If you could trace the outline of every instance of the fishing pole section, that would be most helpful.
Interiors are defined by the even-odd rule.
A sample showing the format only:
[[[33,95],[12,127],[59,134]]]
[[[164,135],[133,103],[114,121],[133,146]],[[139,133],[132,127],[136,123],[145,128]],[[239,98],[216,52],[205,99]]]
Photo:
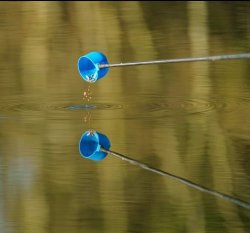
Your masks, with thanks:
[[[222,55],[212,56],[201,57],[187,58],[168,59],[156,60],[146,61],[130,62],[113,64],[109,64],[107,57],[103,53],[95,51],[80,57],[77,64],[79,73],[84,80],[88,82],[93,83],[102,78],[109,72],[109,68],[116,67],[134,66],[143,65],[148,65],[166,63],[177,63],[190,62],[213,61],[225,60],[242,59],[250,59],[250,53]]]
[[[110,150],[111,145],[110,141],[107,136],[98,132],[94,130],[88,130],[83,133],[80,139],[79,144],[79,149],[80,155],[84,158],[96,161],[102,160],[109,154],[129,163],[137,166],[141,168],[160,175],[166,177],[173,179],[192,188],[219,198],[242,207],[246,209],[250,209],[250,203],[239,199],[235,197],[219,192],[205,187],[195,183],[189,180],[173,174],[152,167],[137,160],[135,160],[124,155]]]

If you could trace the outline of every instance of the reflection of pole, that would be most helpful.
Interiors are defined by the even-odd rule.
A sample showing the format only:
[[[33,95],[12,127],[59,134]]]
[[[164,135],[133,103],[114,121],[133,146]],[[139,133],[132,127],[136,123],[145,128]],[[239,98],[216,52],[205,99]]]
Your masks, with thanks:
[[[250,54],[246,53],[248,54],[238,54],[226,55],[210,56],[204,57],[186,58],[169,59],[157,60],[149,61],[131,62],[124,63],[110,64],[99,64],[99,68],[106,68],[117,67],[128,66],[147,65],[153,64],[168,63],[173,63],[190,62],[209,61],[225,60],[240,59],[250,59]]]
[[[139,161],[130,158],[119,153],[101,148],[102,151],[115,156],[130,163],[134,165],[136,165],[144,169],[163,176],[169,177],[187,185],[188,186],[193,188],[202,192],[204,192],[223,199],[230,202],[250,210],[250,203],[241,200],[226,194],[213,190],[207,188],[192,182],[186,179],[167,172],[159,170],[160,169],[153,168]]]

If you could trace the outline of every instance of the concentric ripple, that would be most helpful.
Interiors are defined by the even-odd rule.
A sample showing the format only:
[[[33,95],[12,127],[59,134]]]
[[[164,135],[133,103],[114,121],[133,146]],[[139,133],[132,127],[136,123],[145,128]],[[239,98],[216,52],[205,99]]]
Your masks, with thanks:
[[[65,107],[66,110],[89,110],[93,109],[100,110],[111,110],[122,109],[125,107],[121,104],[117,104],[105,103],[94,103],[90,104],[75,104],[68,106]]]
[[[179,115],[202,114],[218,109],[226,108],[226,103],[219,103],[215,101],[210,102],[200,99],[195,99],[173,98],[169,98],[167,99],[163,99],[160,101],[152,102],[152,101],[140,103],[140,102],[128,104],[126,114],[128,118],[138,118],[163,117]]]
[[[0,116],[3,116],[7,114],[15,114],[20,113],[29,116],[38,115],[43,113],[55,115],[64,113],[71,114],[72,112],[85,111],[93,111],[93,119],[132,119],[157,117],[161,118],[162,117],[182,115],[203,114],[208,114],[214,111],[227,112],[236,111],[240,106],[249,107],[250,99],[245,96],[238,98],[228,98],[224,100],[214,98],[209,100],[196,98],[176,97],[169,98],[169,97],[157,95],[139,95],[141,96],[125,97],[113,100],[114,99],[106,99],[105,102],[100,98],[96,98],[93,102],[85,103],[74,96],[61,96],[63,97],[56,96],[48,98],[41,97],[41,98],[36,97],[18,96],[6,99],[0,103]]]

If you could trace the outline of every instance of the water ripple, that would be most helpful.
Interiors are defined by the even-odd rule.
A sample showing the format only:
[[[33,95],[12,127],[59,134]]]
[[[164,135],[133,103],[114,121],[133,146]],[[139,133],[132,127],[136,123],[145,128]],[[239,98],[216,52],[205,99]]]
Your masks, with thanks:
[[[227,112],[236,111],[240,106],[249,107],[250,102],[250,98],[245,96],[238,98],[227,98],[226,100],[216,99],[216,98],[208,100],[196,98],[174,97],[170,98],[165,96],[149,95],[140,96],[136,99],[131,97],[130,98],[116,99],[116,101],[111,101],[103,102],[102,99],[97,99],[90,103],[83,103],[74,97],[58,97],[47,99],[27,98],[15,98],[7,99],[0,103],[0,116],[4,116],[4,114],[13,114],[20,113],[28,115],[40,114],[44,112],[53,114],[63,112],[69,113],[73,111],[93,111],[94,118],[99,119],[119,119],[117,118],[131,119],[157,117],[163,117],[181,115],[204,114],[208,114],[214,111]]]

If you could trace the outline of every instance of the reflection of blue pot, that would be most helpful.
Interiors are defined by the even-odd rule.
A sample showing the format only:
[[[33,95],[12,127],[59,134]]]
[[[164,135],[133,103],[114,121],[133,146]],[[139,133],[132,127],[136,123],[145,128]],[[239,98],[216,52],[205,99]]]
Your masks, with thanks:
[[[109,151],[110,145],[111,147],[109,139],[104,135],[96,131],[89,131],[89,130],[82,134],[79,144],[79,151],[82,157],[93,160],[100,160],[104,159],[107,155],[107,153],[100,150],[102,148],[101,147]]]
[[[78,70],[83,79],[88,82],[94,82],[106,75],[109,69],[110,68],[99,68],[99,64],[108,64],[108,61],[105,55],[99,52],[91,52],[79,58],[78,63]]]

